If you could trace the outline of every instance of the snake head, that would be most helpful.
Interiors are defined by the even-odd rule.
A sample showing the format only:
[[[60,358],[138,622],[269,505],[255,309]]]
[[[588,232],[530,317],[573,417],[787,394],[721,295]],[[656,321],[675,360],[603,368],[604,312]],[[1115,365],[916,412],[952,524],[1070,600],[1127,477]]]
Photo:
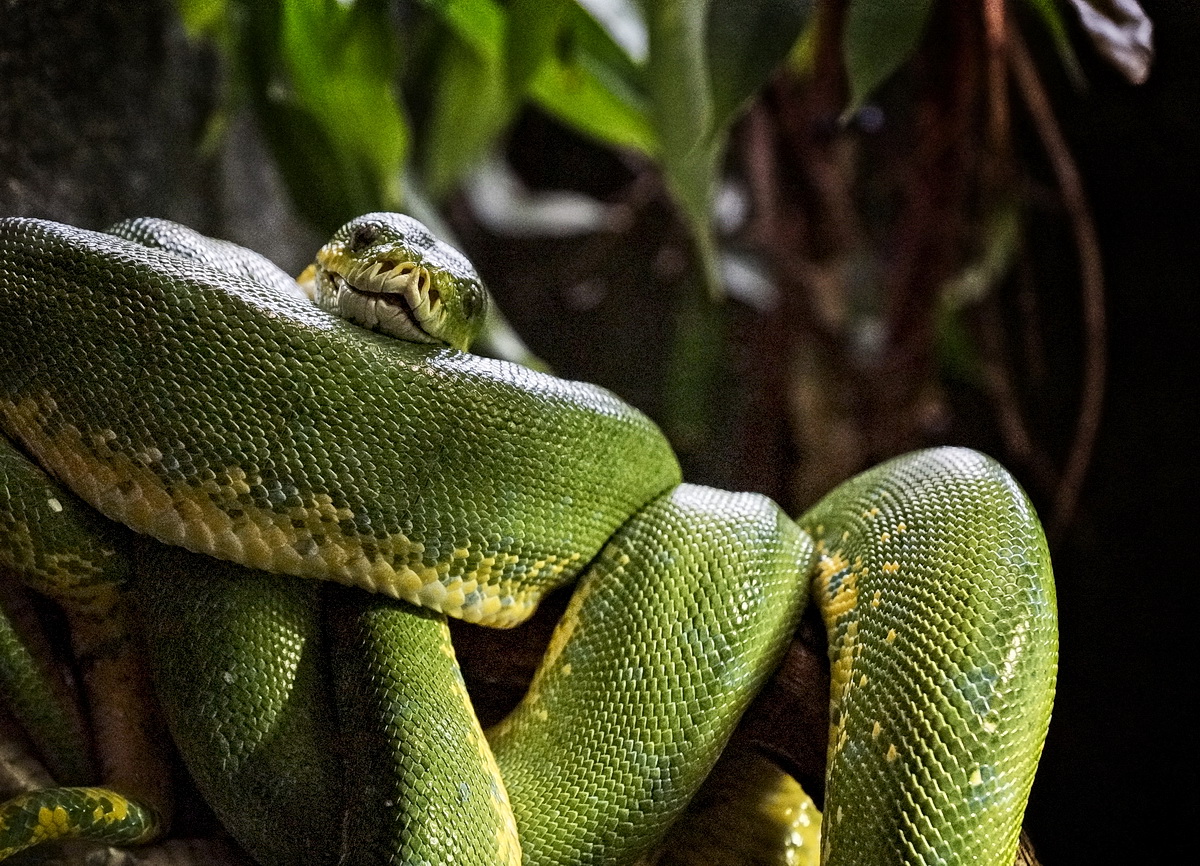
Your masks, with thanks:
[[[373,213],[358,217],[341,227],[318,252],[314,263],[299,279],[319,306],[360,326],[408,341],[447,345],[465,351],[482,328],[487,308],[487,292],[472,265],[461,253],[433,236],[421,222],[398,213]]]

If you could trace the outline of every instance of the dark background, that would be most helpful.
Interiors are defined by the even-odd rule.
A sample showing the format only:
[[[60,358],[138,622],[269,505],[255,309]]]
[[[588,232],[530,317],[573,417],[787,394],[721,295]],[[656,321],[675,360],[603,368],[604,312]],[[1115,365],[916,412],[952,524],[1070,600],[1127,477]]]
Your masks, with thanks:
[[[1119,862],[1150,856],[1168,863],[1194,859],[1193,829],[1199,823],[1195,720],[1190,705],[1195,689],[1195,490],[1196,299],[1200,283],[1200,129],[1200,8],[1184,0],[1143,3],[1156,25],[1157,56],[1149,82],[1134,88],[1094,58],[1081,54],[1092,89],[1082,95],[1051,79],[1056,110],[1084,178],[1101,242],[1107,281],[1109,366],[1103,422],[1076,518],[1054,547],[1061,621],[1059,698],[1026,822],[1046,866]],[[166,216],[252,246],[296,270],[321,240],[294,217],[250,121],[236,118],[221,149],[201,157],[196,149],[215,98],[217,69],[212,56],[186,42],[166,5],[91,1],[0,4],[0,215],[37,215],[96,229],[133,214]],[[450,215],[512,320],[538,353],[562,374],[601,382],[654,414],[665,405],[662,348],[669,323],[621,297],[586,310],[536,281],[512,279],[513,262],[556,253],[552,245],[515,248],[477,226],[459,203]],[[622,167],[535,114],[519,123],[508,149],[514,162],[549,184],[553,173],[589,176],[600,187]],[[1034,227],[1037,279],[1074,285],[1069,233],[1052,212]],[[730,457],[689,457],[689,479],[778,491],[742,450]],[[1072,289],[1054,294],[1062,308],[1049,309],[1051,353],[1066,368],[1079,365],[1078,311]],[[651,206],[642,214],[644,232],[672,231],[670,219]],[[742,395],[751,414],[774,400],[769,390]],[[1057,420],[1066,431],[1074,418],[1064,413]],[[636,266],[639,247],[622,252]]]

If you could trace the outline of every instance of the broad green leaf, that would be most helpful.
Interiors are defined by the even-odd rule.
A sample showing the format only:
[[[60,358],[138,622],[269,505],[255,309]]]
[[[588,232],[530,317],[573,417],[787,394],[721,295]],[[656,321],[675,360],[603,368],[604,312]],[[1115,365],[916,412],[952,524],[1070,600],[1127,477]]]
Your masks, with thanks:
[[[846,15],[843,43],[843,51],[850,88],[850,100],[843,117],[849,117],[863,105],[885,81],[891,77],[913,54],[921,41],[933,0],[851,0]]]
[[[732,122],[745,104],[761,87],[770,75],[786,58],[809,19],[815,0],[741,0],[741,2],[715,2],[710,6],[707,23],[706,44],[715,129],[720,130]]]
[[[495,60],[482,57],[460,39],[448,39],[441,52],[431,116],[429,118],[422,173],[429,193],[435,200],[443,199],[496,139],[510,120],[513,106],[507,91],[503,64],[498,55]]]
[[[1153,25],[1136,0],[1069,0],[1077,11],[1081,23],[1099,52],[1133,84],[1141,84],[1148,78],[1153,54]]]
[[[699,258],[705,283],[711,296],[718,296],[721,292],[716,259],[716,245],[711,226],[711,207],[718,161],[724,142],[713,139],[713,113],[704,37],[708,3],[685,0],[649,0],[644,5],[649,36],[648,89],[651,100],[650,114],[660,146],[660,158],[667,182],[690,228]]]
[[[518,95],[525,93],[531,79],[537,75],[544,65],[553,62],[560,35],[563,31],[570,0],[513,0],[508,7],[508,24],[506,34],[506,58],[509,89]]]
[[[581,132],[606,143],[654,154],[658,144],[646,112],[644,97],[636,88],[640,75],[610,37],[572,0],[516,0],[510,8],[509,83],[515,92],[527,92],[540,106]]]
[[[806,22],[812,5],[810,0],[742,0],[739,4],[698,0],[648,0],[643,5],[649,35],[648,88],[653,101],[651,114],[661,147],[661,158],[669,185],[689,222],[711,296],[721,294],[710,211],[717,177],[731,122],[775,67],[783,61]]]
[[[299,214],[316,228],[329,232],[354,216],[377,208],[366,203],[376,200],[363,173],[346,169],[337,156],[336,144],[328,138],[326,127],[304,109],[292,103],[267,102],[260,106],[259,118],[265,135],[276,158],[277,166]]]
[[[498,62],[504,50],[505,26],[505,10],[494,0],[421,0],[422,5],[438,15],[451,30],[483,59]]]
[[[582,62],[565,64],[553,59],[543,64],[530,84],[530,94],[541,107],[581,132],[611,145],[631,148],[653,156],[658,150],[658,142],[642,104],[623,97],[620,93],[605,85],[600,77]]]
[[[359,2],[348,8],[333,0],[316,3],[283,3],[280,28],[281,59],[291,85],[289,97],[320,126],[330,145],[331,169],[343,175],[348,192],[359,208],[392,209],[399,207],[401,171],[407,146],[407,129],[392,88],[397,55],[385,1]]]
[[[401,199],[400,178],[407,148],[407,126],[392,88],[398,56],[386,0],[360,0],[351,6],[331,0],[289,3],[241,1],[229,14],[237,35],[232,44],[238,71],[298,209],[319,228],[328,231],[357,214],[376,209],[396,209]]]
[[[691,0],[650,0],[646,11],[650,45],[648,85],[653,102],[651,113],[662,144],[668,171],[705,145],[713,128],[713,114],[704,38],[708,2]]]

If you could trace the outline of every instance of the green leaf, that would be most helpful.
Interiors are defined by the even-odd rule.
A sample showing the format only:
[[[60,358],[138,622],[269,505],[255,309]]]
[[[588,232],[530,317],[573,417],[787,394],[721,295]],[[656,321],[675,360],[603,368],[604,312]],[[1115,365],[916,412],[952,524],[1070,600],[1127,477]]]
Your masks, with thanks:
[[[236,82],[245,89],[297,207],[317,228],[330,231],[357,214],[373,210],[398,208],[401,194],[400,180],[407,150],[408,130],[393,90],[398,54],[386,0],[364,0],[348,5],[331,0],[284,3],[232,1],[227,13]]]
[[[653,102],[651,113],[662,144],[668,170],[704,147],[713,128],[713,114],[704,38],[708,2],[690,2],[686,0],[652,0],[646,9],[651,53],[648,60],[649,86]]]
[[[627,56],[579,6],[569,0],[517,0],[510,8],[509,83],[518,92],[526,92],[544,109],[585,134],[611,145],[634,148],[650,155],[657,151],[658,143],[646,111],[645,100],[638,88],[640,75]]]
[[[658,141],[641,101],[634,101],[603,83],[602,78],[581,62],[565,63],[551,61],[544,64],[530,85],[530,94],[541,107],[581,132],[607,144],[634,149],[653,156],[658,150]]]
[[[325,126],[304,109],[292,103],[268,102],[260,107],[259,118],[281,175],[298,213],[316,228],[328,232],[359,214],[380,208],[369,205],[375,198],[362,172],[347,170],[337,159],[336,144],[330,140]]]
[[[648,90],[652,100],[651,116],[661,148],[660,155],[667,181],[690,226],[710,295],[720,295],[715,239],[711,225],[711,207],[718,173],[730,126],[743,106],[787,55],[813,10],[811,0],[742,0],[736,3],[689,0],[648,0],[643,5],[649,37]]]
[[[718,163],[725,140],[714,136],[714,117],[704,38],[708,3],[685,0],[651,0],[644,5],[649,36],[648,87],[651,103],[650,115],[661,148],[660,157],[667,183],[690,229],[710,296],[720,296],[721,290],[716,259],[716,244],[711,225],[711,207]]]
[[[570,5],[568,0],[513,0],[508,7],[508,22],[506,42],[506,56],[509,88],[516,94],[524,94],[530,82],[544,65],[553,62],[556,47]]]
[[[714,127],[719,130],[731,123],[746,103],[761,87],[774,70],[784,61],[809,19],[815,4],[812,0],[741,0],[741,2],[715,2],[709,9],[706,37],[707,59],[713,105]]]
[[[843,51],[850,88],[850,100],[842,118],[847,118],[860,108],[886,80],[890,78],[914,53],[922,38],[933,0],[851,0],[846,16],[843,44]]]
[[[493,0],[421,0],[422,5],[439,16],[443,21],[461,40],[472,48],[484,61],[499,61],[504,50],[505,26],[505,10]]]
[[[343,179],[344,199],[355,210],[345,218],[373,209],[397,209],[400,202],[400,178],[407,146],[407,126],[392,88],[396,65],[396,50],[385,1],[359,2],[347,8],[335,1],[282,4],[280,20],[280,58],[290,88],[270,88],[267,95],[298,110],[277,115],[277,118],[306,116],[319,127],[328,148],[329,170]]]
[[[444,45],[440,55],[435,92],[422,162],[422,173],[430,195],[436,200],[444,198],[502,132],[511,117],[513,105],[506,88],[505,70],[498,54],[495,59],[482,57],[463,41],[451,38]]]

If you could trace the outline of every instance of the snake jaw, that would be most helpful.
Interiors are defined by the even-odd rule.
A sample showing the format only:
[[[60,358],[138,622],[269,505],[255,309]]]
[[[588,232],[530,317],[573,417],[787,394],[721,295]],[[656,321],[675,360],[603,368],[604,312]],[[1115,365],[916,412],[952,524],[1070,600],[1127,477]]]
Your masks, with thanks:
[[[384,262],[378,262],[360,272],[345,276],[331,270],[326,272],[333,286],[335,304],[343,316],[364,327],[385,332],[411,341],[443,345],[445,341],[435,336],[440,316],[427,288],[430,282],[427,272],[418,266],[411,266],[404,272],[389,274],[396,267],[384,267]]]

